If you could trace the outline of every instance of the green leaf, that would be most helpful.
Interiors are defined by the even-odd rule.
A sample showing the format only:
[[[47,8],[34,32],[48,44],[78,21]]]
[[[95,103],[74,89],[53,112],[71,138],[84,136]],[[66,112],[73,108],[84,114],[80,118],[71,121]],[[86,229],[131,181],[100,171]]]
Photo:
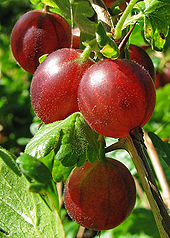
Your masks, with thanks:
[[[91,6],[88,1],[75,0],[72,4],[73,14],[73,21],[77,26],[80,30],[81,32],[85,32],[92,35],[95,35],[96,28],[97,24],[89,19],[90,18],[94,15],[94,11],[92,7]]]
[[[31,237],[40,238],[44,237],[53,238],[65,238],[64,230],[59,216],[56,209],[50,210],[43,201],[38,194],[29,193],[28,190],[29,183],[25,177],[17,175],[14,171],[8,168],[13,166],[13,163],[8,167],[0,157],[0,221],[0,228],[4,231],[9,233],[9,237],[0,231],[0,237],[22,238],[27,237]]]
[[[108,37],[104,28],[101,22],[99,22],[97,26],[96,33],[96,37],[97,43],[98,43],[100,47],[104,47],[107,43],[108,41]]]
[[[45,164],[47,168],[51,171],[53,179],[55,182],[66,181],[70,173],[73,168],[74,167],[66,167],[62,165],[61,161],[55,159],[55,153],[53,149],[51,152],[44,157],[38,159]]]
[[[106,57],[108,58],[112,58],[116,59],[119,55],[119,51],[117,46],[115,42],[110,39],[110,41],[104,46],[100,52]]]
[[[40,1],[42,0],[30,0],[31,3],[37,5],[42,2]]]
[[[146,40],[144,38],[144,30],[143,32],[144,27],[144,23],[143,22],[139,22],[141,23],[136,24],[129,38],[129,44],[141,45],[145,45],[146,44]]]
[[[24,174],[30,178],[35,180],[40,183],[49,184],[51,180],[52,179],[51,174],[49,170],[42,162],[27,154],[22,154],[17,160],[16,162],[19,163],[21,169]]]
[[[48,55],[49,54],[45,54],[43,55],[39,58],[39,62],[40,64],[45,60]]]
[[[163,142],[157,135],[152,132],[148,132],[148,134],[152,141],[154,146],[155,146],[155,148],[161,151],[162,153],[163,151],[163,155],[162,157],[169,167],[170,167],[170,144]]]
[[[56,208],[58,212],[60,211],[59,206],[58,194],[55,183],[53,182],[51,173],[50,171],[42,162],[31,156],[23,153],[17,160],[17,163],[19,163],[21,170],[29,179],[33,180],[35,181],[31,181],[31,185],[29,187],[29,191],[37,193],[42,193],[42,192],[47,194],[50,200],[52,205]]]
[[[145,0],[145,4],[146,8],[144,12],[145,16],[144,19],[145,37],[151,44],[155,50],[162,51],[164,46],[166,42],[166,38],[168,34],[169,30],[170,16],[170,4],[169,0]]]
[[[94,162],[98,157],[99,145],[97,141],[99,135],[93,131],[88,125],[85,121],[83,117],[80,113],[74,113],[62,121],[58,121],[53,123],[42,126],[39,130],[31,140],[26,147],[25,153],[29,154],[39,159],[49,154],[53,149],[55,152],[55,159],[61,161],[64,166],[72,167],[77,164],[77,166],[81,166],[87,158],[90,162]]]
[[[0,149],[0,159],[1,157],[6,164],[16,175],[21,176],[21,173],[16,163],[15,164],[15,159],[16,159],[14,155],[13,155],[9,152],[3,148],[1,146]]]
[[[55,160],[54,163],[53,169],[52,171],[52,175],[55,182],[59,182],[61,181],[66,182],[67,179],[73,168],[74,167],[67,167],[63,166],[63,165],[59,160]]]
[[[109,58],[117,58],[119,55],[119,50],[117,45],[106,33],[104,27],[100,21],[97,26],[96,34],[96,38],[97,42],[101,48],[102,47],[103,47],[100,52],[106,57]]]
[[[63,1],[59,0],[41,0],[42,2],[43,3],[47,5],[48,6],[55,8],[60,8],[60,9],[66,16],[70,18],[70,4],[69,0],[61,0]]]
[[[43,3],[47,5],[48,6],[56,8],[59,6],[57,5],[55,0],[41,0],[42,2]]]
[[[50,170],[51,173],[52,171],[55,157],[55,153],[53,149],[50,153],[43,157],[39,158],[40,161],[44,163],[43,164]]]

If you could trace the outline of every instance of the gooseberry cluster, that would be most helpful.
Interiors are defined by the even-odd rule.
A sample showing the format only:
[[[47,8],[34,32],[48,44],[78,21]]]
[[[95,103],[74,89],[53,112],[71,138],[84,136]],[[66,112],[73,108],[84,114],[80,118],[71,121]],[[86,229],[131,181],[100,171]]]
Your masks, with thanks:
[[[57,14],[38,10],[34,10],[23,15],[18,21],[14,27],[11,37],[11,48],[16,61],[27,71],[34,74],[31,84],[31,101],[35,112],[40,119],[45,123],[50,123],[64,119],[76,111],[80,111],[91,128],[101,135],[117,138],[127,137],[132,129],[144,126],[151,116],[153,112],[155,104],[154,69],[152,62],[144,50],[134,45],[130,45],[129,50],[129,59],[104,59],[96,63],[95,61],[89,58],[83,59],[81,49],[71,48],[71,30],[69,25],[65,19]],[[64,194],[65,205],[71,217],[78,223],[88,228],[96,230],[103,230],[110,229],[117,226],[127,218],[135,205],[136,193],[134,181],[128,169],[120,162],[113,159],[105,158],[92,164],[87,161],[82,167],[74,169],[69,178],[66,184]],[[48,55],[45,60],[39,65],[39,57],[47,53]]]

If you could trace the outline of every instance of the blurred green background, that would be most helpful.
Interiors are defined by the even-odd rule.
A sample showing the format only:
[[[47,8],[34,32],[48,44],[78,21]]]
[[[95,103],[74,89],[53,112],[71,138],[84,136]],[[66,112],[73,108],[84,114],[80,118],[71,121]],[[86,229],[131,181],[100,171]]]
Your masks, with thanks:
[[[21,1],[17,0],[2,0],[0,3],[0,144],[4,147],[17,155],[21,151],[24,149],[25,144],[32,135],[30,129],[30,124],[32,123],[34,114],[33,113],[30,102],[29,89],[32,75],[28,73],[19,67],[16,63],[11,53],[10,46],[10,35],[13,27],[18,18],[27,11],[31,8],[30,2],[26,0]]]
[[[1,0],[0,3],[0,145],[16,155],[23,151],[25,146],[36,131],[37,127],[40,122],[33,112],[30,101],[30,96],[29,91],[32,75],[20,68],[15,61],[11,53],[10,46],[10,35],[13,27],[18,18],[23,14],[33,8],[33,7],[28,0]],[[119,238],[158,238],[159,236],[152,213],[148,207],[148,205],[145,200],[138,194],[136,206],[134,211],[126,221],[118,227],[112,230],[102,232],[101,238],[108,238],[112,237]],[[151,131],[168,142],[170,133],[170,84],[167,84],[157,90],[157,101],[155,111],[152,117],[145,127],[146,132]],[[62,213],[62,218],[66,232],[67,238],[75,238],[79,227],[77,224],[70,220],[63,206]],[[133,164],[129,158],[129,155],[123,151],[109,153],[110,156],[121,161],[126,164],[138,182],[139,186],[138,176]],[[159,156],[167,178],[168,182],[170,181],[170,174],[167,166],[162,158],[164,155],[158,152]],[[86,229],[81,237],[97,237],[97,233]],[[159,54],[152,58],[156,68],[159,68],[160,63]],[[113,139],[107,138],[107,145],[113,143]],[[165,55],[167,55],[169,44],[167,42]],[[159,181],[157,181],[158,185],[159,187]]]

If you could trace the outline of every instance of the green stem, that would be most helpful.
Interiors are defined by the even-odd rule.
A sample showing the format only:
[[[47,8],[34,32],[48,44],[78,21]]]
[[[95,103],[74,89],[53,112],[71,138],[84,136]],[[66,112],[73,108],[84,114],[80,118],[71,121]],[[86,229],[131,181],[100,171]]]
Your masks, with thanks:
[[[85,48],[81,54],[77,61],[78,62],[81,64],[87,60],[90,56],[91,52],[94,47],[96,43],[96,38],[88,42]]]
[[[138,14],[128,18],[128,21],[127,18],[123,25],[123,29],[127,27],[129,25],[133,24],[133,22],[137,22],[138,21],[144,17],[144,14],[141,12]]]
[[[60,215],[60,208],[59,203],[58,194],[56,186],[54,182],[52,182],[47,188],[47,193],[52,205],[56,210]]]
[[[78,61],[80,64],[86,61],[89,57],[92,50],[92,47],[93,46],[90,45],[86,46],[86,47],[82,53],[79,59],[78,60]]]
[[[103,136],[101,135],[100,134],[98,138],[99,148],[99,160],[101,161],[105,160],[105,140]]]
[[[125,21],[127,17],[131,11],[133,7],[136,3],[138,0],[131,0],[127,7],[126,8],[123,14],[117,24],[115,29],[114,38],[115,40],[119,40],[121,38],[122,34],[122,28]]]

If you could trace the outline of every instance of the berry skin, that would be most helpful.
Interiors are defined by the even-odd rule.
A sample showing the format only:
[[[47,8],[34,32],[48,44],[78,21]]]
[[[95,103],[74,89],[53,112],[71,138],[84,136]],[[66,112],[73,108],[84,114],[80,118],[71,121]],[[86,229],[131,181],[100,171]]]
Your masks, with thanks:
[[[92,164],[88,161],[81,167],[74,169],[69,177],[65,186],[64,194],[64,198],[65,206],[71,218],[81,225],[87,228],[95,230],[106,230],[114,228],[120,224],[129,216],[133,209],[135,204],[136,198],[136,190],[134,181],[132,176],[127,168],[120,162],[116,160],[107,158],[103,161],[97,161]]]
[[[142,48],[135,45],[132,45],[132,43],[129,47],[129,54],[130,60],[135,62],[142,66],[148,71],[150,75],[153,80],[154,82],[155,80],[155,71],[154,66],[151,59],[144,49],[142,49]]]
[[[128,136],[131,129],[144,126],[151,116],[155,106],[156,97],[154,84],[148,72],[136,63],[122,59],[114,60],[108,59],[97,63],[89,68],[84,74],[79,86],[78,94],[79,108],[88,124],[97,132],[102,135],[115,138],[126,137]]]
[[[16,60],[22,68],[31,73],[34,73],[39,64],[39,57],[45,54],[49,54],[58,49],[66,47],[70,47],[71,41],[71,29],[69,25],[65,19],[61,16],[57,14],[43,11],[41,10],[33,10],[26,13],[22,16],[20,18],[16,23],[13,29],[11,36],[11,47],[13,55]]]
[[[88,60],[83,63],[79,63],[78,60],[82,52],[79,50],[68,48],[63,48],[65,49],[60,49],[50,54],[38,67],[36,71],[32,80],[31,87],[31,99],[34,110],[38,117],[45,123],[51,123],[55,121],[64,119],[68,116],[74,112],[79,111],[78,107],[77,96],[78,86],[83,74],[87,68],[93,64],[93,60]]]

